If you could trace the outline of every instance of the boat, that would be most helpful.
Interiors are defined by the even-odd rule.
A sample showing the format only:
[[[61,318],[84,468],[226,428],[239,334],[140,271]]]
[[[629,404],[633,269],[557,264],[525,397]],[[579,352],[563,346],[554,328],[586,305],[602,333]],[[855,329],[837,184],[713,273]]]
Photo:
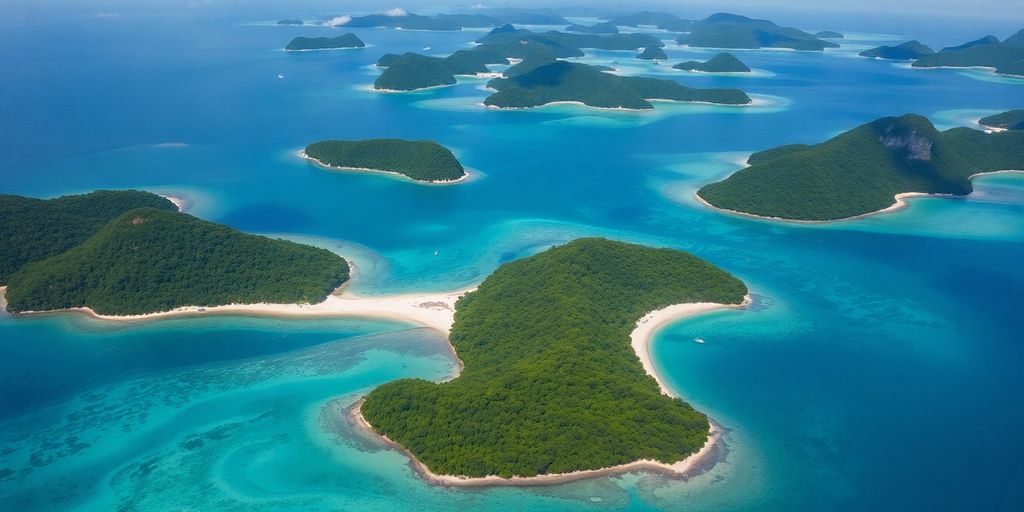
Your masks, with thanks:
[[[705,342],[705,340],[701,338],[694,338],[694,342],[698,344],[704,344]]]

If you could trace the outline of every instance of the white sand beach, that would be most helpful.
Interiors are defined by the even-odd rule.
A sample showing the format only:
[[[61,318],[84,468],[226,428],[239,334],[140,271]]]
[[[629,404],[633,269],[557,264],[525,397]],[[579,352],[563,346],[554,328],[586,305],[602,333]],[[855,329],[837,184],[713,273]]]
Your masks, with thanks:
[[[477,175],[467,168],[463,169],[465,173],[462,177],[454,180],[445,180],[423,181],[413,179],[399,172],[381,169],[354,167],[346,167],[330,165],[316,158],[307,155],[304,150],[300,150],[297,155],[303,159],[307,160],[319,167],[332,171],[339,171],[368,173],[383,174],[389,177],[421,185],[436,186],[445,186],[459,184],[471,181]]]

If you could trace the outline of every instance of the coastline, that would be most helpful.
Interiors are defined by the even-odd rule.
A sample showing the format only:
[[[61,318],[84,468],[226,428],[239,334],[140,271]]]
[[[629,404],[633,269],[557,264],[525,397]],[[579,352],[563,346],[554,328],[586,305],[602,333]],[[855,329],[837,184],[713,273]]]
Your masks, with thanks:
[[[623,107],[607,107],[593,106],[577,100],[559,100],[538,105],[526,107],[506,107],[493,105],[489,105],[482,103],[486,108],[498,111],[522,111],[536,109],[541,109],[548,106],[567,105],[579,106],[585,108],[603,111],[638,113],[644,113],[656,111],[654,107],[647,109],[643,109]],[[702,101],[690,101],[656,98],[647,98],[646,100],[651,103],[658,102],[662,103],[707,105],[727,107],[746,107],[759,106],[752,97],[750,103],[738,104],[718,103]]]
[[[189,209],[190,203],[186,199],[179,196],[172,195],[168,194],[163,194],[157,193],[157,195],[166,199],[174,204],[179,212],[184,213]]]
[[[604,476],[612,476],[641,471],[655,472],[675,478],[688,478],[701,472],[707,467],[714,464],[714,456],[722,447],[725,429],[709,417],[708,438],[700,449],[679,461],[668,463],[645,459],[599,469],[524,477],[515,476],[508,478],[493,475],[482,477],[471,477],[436,474],[420,461],[408,449],[384,435],[377,433],[361,413],[362,398],[347,409],[347,420],[354,426],[356,431],[405,455],[416,473],[428,483],[452,487],[525,486],[545,486]],[[663,394],[672,397],[678,397],[668,387],[655,369],[650,353],[650,345],[655,334],[668,324],[686,318],[713,311],[745,308],[752,303],[752,296],[748,293],[741,304],[701,303],[679,304],[649,312],[637,322],[637,326],[630,335],[632,348],[641,362],[645,371],[654,378]],[[455,354],[461,371],[462,362]]]
[[[399,172],[381,169],[353,167],[334,166],[325,163],[320,160],[306,154],[304,149],[298,152],[299,157],[313,164],[326,170],[337,171],[383,174],[409,182],[421,185],[434,186],[447,186],[465,183],[476,177],[469,169],[463,167],[464,175],[458,179],[452,180],[446,180],[424,181],[411,178]]]
[[[882,209],[853,216],[836,219],[824,220],[812,220],[790,219],[778,217],[766,216],[733,210],[716,206],[708,202],[695,191],[694,198],[701,204],[713,210],[730,215],[761,220],[796,224],[815,225],[857,220],[877,215],[901,210],[909,206],[909,199],[917,197],[925,197],[959,199],[967,199],[973,192],[964,195],[937,193],[913,192],[897,193],[894,197],[894,204]],[[1008,173],[1024,173],[1024,170],[1017,170],[1010,169],[975,173],[968,176],[969,181],[979,176]]]

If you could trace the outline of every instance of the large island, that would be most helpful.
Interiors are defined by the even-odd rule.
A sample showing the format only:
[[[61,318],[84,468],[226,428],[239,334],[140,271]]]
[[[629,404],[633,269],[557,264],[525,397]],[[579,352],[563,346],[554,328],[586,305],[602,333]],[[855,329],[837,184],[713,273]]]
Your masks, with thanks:
[[[418,182],[433,183],[449,183],[458,181],[467,177],[466,171],[449,149],[432,141],[411,141],[399,139],[371,139],[358,141],[344,140],[329,140],[312,143],[304,149],[303,156],[324,167],[332,169],[380,172],[397,174]]]
[[[919,68],[950,67],[986,67],[993,68],[996,73],[1019,76],[1024,76],[1024,29],[1003,41],[991,35],[958,46],[944,48],[940,51],[931,55],[924,56],[914,62],[911,66]]]
[[[819,51],[840,46],[795,28],[779,26],[769,20],[755,19],[728,13],[718,13],[698,22],[694,22],[687,33],[677,37],[677,43],[694,47],[750,49],[769,48],[784,48],[798,50]]]
[[[143,207],[123,212],[81,243],[54,256],[22,266],[6,280],[7,310],[19,313],[86,308],[99,315],[138,315],[163,312],[186,306],[214,306],[231,304],[280,303],[318,303],[349,278],[349,268],[346,261],[332,252],[291,242],[250,235],[165,208]]]
[[[749,96],[739,89],[697,89],[684,86],[675,81],[643,77],[621,76],[606,72],[604,68],[560,60],[539,66],[527,72],[510,77],[492,80],[488,85],[498,91],[485,99],[485,105],[498,108],[531,108],[559,102],[574,102],[593,107],[644,110],[654,109],[649,100],[664,100],[686,102],[702,102],[729,105],[745,105],[751,103]]]
[[[967,128],[956,128],[940,132],[924,117],[908,114],[900,117],[886,117],[861,126],[818,145],[790,145],[751,156],[748,167],[720,182],[709,184],[698,191],[698,198],[717,208],[757,216],[791,220],[825,221],[849,218],[880,211],[902,204],[900,198],[910,194],[944,194],[961,196],[969,194],[973,189],[970,178],[976,174],[1006,170],[1024,169],[1024,132],[1012,131],[991,134]]]
[[[450,340],[463,365],[461,376],[441,384],[410,378],[382,385],[368,394],[358,411],[374,430],[410,452],[424,475],[448,483],[517,483],[511,477],[561,476],[640,463],[654,468],[679,462],[703,449],[709,438],[709,420],[680,399],[663,394],[631,346],[630,333],[647,312],[679,304],[698,303],[740,306],[748,291],[742,281],[698,258],[675,250],[650,248],[602,239],[582,239],[500,267],[475,290],[458,300]]]
[[[913,60],[922,58],[935,53],[933,49],[915,40],[911,40],[895,46],[891,46],[885,45],[860,52],[859,55],[865,57],[892,60]]]

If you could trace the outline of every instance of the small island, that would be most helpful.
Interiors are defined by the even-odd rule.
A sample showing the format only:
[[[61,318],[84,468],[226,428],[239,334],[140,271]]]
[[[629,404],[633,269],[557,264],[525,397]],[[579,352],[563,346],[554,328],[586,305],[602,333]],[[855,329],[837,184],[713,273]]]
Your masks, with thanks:
[[[655,46],[645,48],[642,52],[637,55],[637,58],[643,60],[667,60],[668,57],[662,48]]]
[[[163,312],[186,306],[212,306],[232,304],[279,303],[317,303],[349,278],[349,268],[345,260],[330,251],[286,241],[245,234],[225,226],[203,221],[189,215],[164,208],[145,207],[130,210],[119,215],[82,243],[56,255],[20,268],[7,279],[6,297],[8,310],[14,313],[36,312],[86,308],[99,315],[140,315]]]
[[[459,377],[439,384],[419,379],[404,379],[377,386],[352,413],[355,418],[411,455],[420,474],[436,483],[457,485],[529,483],[547,478],[562,479],[641,469],[675,472],[673,465],[705,450],[711,426],[707,417],[668,393],[646,369],[630,337],[646,313],[685,304],[714,308],[739,307],[746,302],[747,288],[739,279],[703,260],[683,252],[591,238],[577,240],[524,259],[502,265],[477,288],[459,299],[449,340],[463,365]]]
[[[683,34],[676,39],[679,44],[695,47],[749,49],[772,48],[783,48],[808,51],[819,51],[840,46],[835,43],[823,40],[795,28],[779,26],[768,20],[762,20],[726,13],[718,13],[693,24],[688,34]]]
[[[865,57],[892,60],[915,60],[935,53],[933,49],[915,40],[911,40],[896,46],[881,46],[860,52],[859,55]]]
[[[826,31],[820,31],[814,34],[814,36],[820,39],[843,39],[845,38],[844,34],[838,32],[825,30]]]
[[[662,100],[686,102],[701,102],[728,105],[745,105],[751,103],[749,96],[739,89],[697,89],[684,86],[672,80],[614,75],[599,67],[559,60],[536,68],[513,77],[492,80],[488,85],[498,91],[485,99],[485,105],[498,108],[531,108],[559,102],[575,102],[592,107],[603,108],[643,110],[654,109],[649,100]]]
[[[286,19],[282,20],[276,21],[276,25],[283,26],[299,26],[304,25],[304,21],[297,19]]]
[[[588,34],[619,34],[619,29],[614,23],[598,23],[590,26],[577,24],[569,25],[565,30],[565,31]]]
[[[308,145],[303,152],[304,157],[323,167],[330,169],[368,171],[397,174],[417,182],[442,184],[457,182],[465,179],[469,175],[450,150],[433,141],[412,141],[397,139],[371,139],[358,141],[342,140],[325,140]]]
[[[710,73],[748,73],[752,71],[747,65],[731,54],[727,53],[719,53],[707,61],[703,62],[697,61],[687,61],[674,65],[672,68],[687,71],[692,71]]]
[[[911,65],[916,68],[955,67],[982,67],[993,68],[996,73],[1017,76],[1024,76],[1024,29],[1001,42],[997,37],[991,35],[954,47],[947,47],[934,54],[921,57]]]
[[[460,50],[447,57],[442,58],[426,56],[410,52],[402,55],[386,54],[378,60],[377,66],[385,70],[374,82],[374,89],[381,91],[404,92],[457,84],[456,76],[472,76],[490,73],[488,66],[493,64],[506,65],[510,62],[501,51],[486,45],[482,45],[469,50]]]
[[[12,274],[27,264],[43,260],[64,252],[90,238],[115,218],[128,211],[145,207],[177,212],[177,206],[166,198],[147,192],[132,190],[117,191],[98,191],[86,194],[72,195],[47,200],[11,195],[0,195],[0,238],[4,241],[0,246],[0,285],[6,284]]]
[[[349,33],[335,37],[297,37],[288,44],[285,49],[287,51],[304,51],[345,49],[364,48],[366,44],[353,33]]]
[[[977,174],[1024,168],[1024,131],[1007,131],[991,134],[967,128],[955,128],[940,132],[924,117],[908,114],[900,117],[887,117],[863,125],[816,146],[792,145],[752,155],[748,167],[719,182],[706,185],[697,192],[699,200],[719,209],[761,217],[805,221],[829,221],[851,218],[899,207],[907,195],[921,194],[968,195],[973,189],[970,179]]]
[[[1024,110],[1018,109],[980,118],[978,122],[982,126],[999,130],[1024,130]]]

